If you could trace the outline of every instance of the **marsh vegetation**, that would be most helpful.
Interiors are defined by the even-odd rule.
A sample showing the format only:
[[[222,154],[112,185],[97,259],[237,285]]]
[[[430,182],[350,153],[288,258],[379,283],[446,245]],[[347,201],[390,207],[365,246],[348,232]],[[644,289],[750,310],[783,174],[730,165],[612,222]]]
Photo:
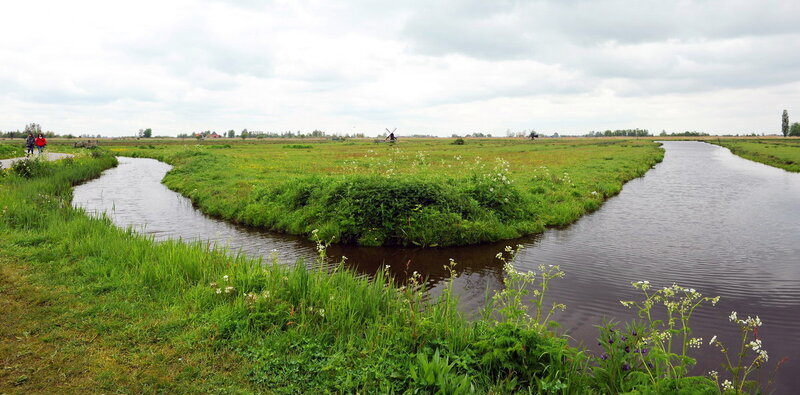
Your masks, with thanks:
[[[393,245],[443,246],[472,244],[514,238],[543,231],[545,227],[565,225],[598,208],[607,197],[617,194],[626,181],[642,175],[663,158],[663,152],[655,142],[643,140],[573,140],[538,142],[515,140],[471,140],[463,145],[452,145],[452,141],[419,139],[392,144],[378,144],[363,141],[319,142],[310,144],[164,145],[129,147],[112,145],[111,150],[118,155],[156,158],[175,166],[163,181],[167,186],[190,198],[203,212],[240,223],[275,231],[310,236],[312,230],[317,229],[321,238],[335,242],[370,246]]]

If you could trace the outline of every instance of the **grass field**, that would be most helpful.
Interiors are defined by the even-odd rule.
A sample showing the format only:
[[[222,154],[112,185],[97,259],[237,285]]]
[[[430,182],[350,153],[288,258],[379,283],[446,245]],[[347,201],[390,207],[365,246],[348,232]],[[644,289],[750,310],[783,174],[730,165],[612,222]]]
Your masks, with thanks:
[[[432,246],[461,245],[515,238],[543,231],[546,226],[565,225],[598,208],[607,197],[617,194],[626,181],[642,175],[663,158],[663,150],[650,140],[574,139],[531,141],[504,139],[467,140],[465,145],[455,145],[453,139],[418,139],[392,144],[360,140],[354,141],[211,142],[203,145],[148,142],[135,145],[109,147],[115,154],[156,158],[172,164],[175,168],[163,179],[166,185],[188,197],[205,213],[237,222],[286,233],[308,235],[317,228],[322,239],[364,245],[413,245]]]
[[[747,159],[784,169],[793,172],[800,172],[800,139],[792,139],[745,140],[733,140],[729,139],[717,140],[707,140],[707,142],[725,147],[730,149],[732,153]]]
[[[631,326],[613,331],[605,325],[599,335],[607,352],[598,356],[567,346],[567,339],[550,331],[549,307],[543,304],[545,290],[560,276],[557,268],[542,267],[535,273],[518,273],[508,264],[504,290],[488,297],[484,313],[475,322],[463,319],[450,287],[438,299],[427,298],[417,276],[406,284],[396,284],[378,272],[372,282],[343,268],[332,272],[258,261],[234,254],[207,250],[207,246],[170,241],[155,243],[149,238],[115,227],[109,220],[90,218],[69,204],[74,183],[94,177],[116,163],[114,158],[97,150],[55,163],[37,162],[0,174],[0,309],[5,321],[0,328],[0,393],[64,392],[177,393],[557,393],[562,394],[617,393],[636,390],[640,393],[719,393],[718,385],[706,378],[685,376],[693,360],[686,355],[688,338],[676,329],[675,340],[663,340],[661,326]],[[699,304],[696,294],[678,290]],[[649,352],[631,352],[646,343]],[[510,260],[513,249],[499,256]]]
[[[0,144],[0,159],[4,159],[16,157],[20,157],[25,155],[25,150],[22,145],[18,144]]]

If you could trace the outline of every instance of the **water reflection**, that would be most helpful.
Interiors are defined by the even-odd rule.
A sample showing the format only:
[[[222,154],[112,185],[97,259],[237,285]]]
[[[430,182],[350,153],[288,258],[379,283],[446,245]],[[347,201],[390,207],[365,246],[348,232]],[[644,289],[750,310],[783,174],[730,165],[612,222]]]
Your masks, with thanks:
[[[413,248],[362,248],[350,246],[331,246],[330,256],[348,256],[348,264],[367,276],[389,263],[392,273],[401,279],[414,270],[428,276],[435,294],[447,271],[442,267],[452,258],[459,262],[455,288],[461,296],[462,310],[475,314],[484,303],[486,292],[502,287],[502,263],[494,257],[506,245],[522,244],[526,247],[517,259],[518,269],[534,270],[539,264],[559,264],[568,276],[555,282],[550,297],[569,306],[555,318],[578,342],[593,346],[597,325],[605,318],[631,319],[634,315],[617,301],[639,298],[629,283],[646,279],[657,285],[683,284],[709,295],[722,295],[719,307],[698,310],[693,334],[707,339],[716,334],[722,340],[733,344],[737,329],[727,322],[727,315],[734,309],[741,315],[759,315],[766,324],[760,332],[766,349],[771,352],[771,365],[785,355],[791,358],[778,377],[777,393],[791,393],[793,388],[800,388],[800,376],[790,374],[800,366],[800,344],[793,336],[800,322],[800,183],[800,175],[738,158],[726,149],[700,142],[665,142],[665,160],[642,178],[629,182],[618,196],[607,201],[602,208],[564,229],[553,229],[535,237],[469,247],[425,249]],[[206,217],[194,209],[188,200],[159,184],[169,166],[150,159],[120,158],[120,167],[106,171],[102,177],[75,188],[74,204],[95,213],[106,212],[118,226],[131,226],[158,239],[173,238],[211,240],[256,256],[267,256],[276,249],[282,261],[313,260],[316,254],[313,243],[302,238],[257,231]],[[719,368],[720,359],[715,350],[702,355],[696,373]]]

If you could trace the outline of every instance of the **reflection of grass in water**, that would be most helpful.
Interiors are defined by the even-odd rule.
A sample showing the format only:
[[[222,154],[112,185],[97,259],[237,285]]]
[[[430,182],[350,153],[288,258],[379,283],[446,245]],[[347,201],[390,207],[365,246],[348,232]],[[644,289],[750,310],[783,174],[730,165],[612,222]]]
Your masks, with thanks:
[[[308,234],[316,228],[326,237],[335,237],[337,241],[367,245],[401,244],[406,245],[460,245],[514,238],[542,231],[545,226],[569,224],[588,211],[596,210],[605,198],[617,194],[625,181],[642,175],[663,157],[663,152],[654,142],[639,140],[557,140],[532,142],[519,140],[470,140],[466,145],[453,145],[451,140],[405,140],[396,144],[318,142],[311,144],[233,144],[229,150],[210,150],[205,146],[161,145],[158,150],[141,150],[133,155],[155,157],[176,166],[165,178],[165,184],[187,196],[206,213],[248,224],[295,234]]]
[[[721,140],[707,140],[707,142],[728,148],[735,154],[744,158],[794,172],[800,172],[800,139],[779,139],[757,140],[748,139],[744,140],[723,139]]]
[[[340,266],[335,270],[279,265],[274,257],[266,265],[241,255],[209,250],[207,244],[170,241],[154,243],[151,238],[114,227],[108,219],[92,219],[68,205],[72,184],[95,176],[116,162],[111,157],[77,158],[73,162],[54,164],[51,174],[24,179],[11,175],[0,180],[0,242],[0,311],[6,320],[1,328],[0,349],[8,362],[0,383],[1,392],[82,392],[88,389],[127,392],[176,392],[379,393],[489,393],[605,393],[609,388],[646,393],[717,393],[713,380],[684,376],[692,361],[654,352],[630,356],[620,343],[649,334],[645,328],[624,338],[606,326],[602,340],[615,339],[616,358],[592,358],[587,351],[568,347],[566,338],[550,332],[550,314],[564,306],[545,304],[545,292],[563,273],[556,267],[539,266],[536,273],[515,271],[512,247],[498,257],[506,261],[504,288],[488,300],[482,318],[472,323],[464,319],[458,309],[452,281],[457,275],[455,261],[445,267],[452,275],[440,298],[426,298],[421,277],[414,272],[408,284],[398,285],[381,270],[371,282]],[[695,290],[671,289],[696,301]],[[667,360],[674,369],[652,373]],[[317,238],[321,263],[327,247]],[[681,302],[670,306],[681,311]]]

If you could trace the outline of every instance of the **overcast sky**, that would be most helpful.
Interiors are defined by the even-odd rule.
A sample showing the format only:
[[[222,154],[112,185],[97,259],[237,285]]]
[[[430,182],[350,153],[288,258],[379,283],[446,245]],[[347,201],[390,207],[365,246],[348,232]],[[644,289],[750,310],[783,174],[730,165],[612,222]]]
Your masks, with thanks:
[[[782,109],[788,109],[792,123],[800,119],[800,0],[654,1],[514,1],[492,0],[444,1],[191,1],[187,0],[133,1],[25,1],[3,1],[0,5],[0,130],[16,130],[33,121],[56,133],[130,135],[142,128],[152,127],[156,136],[207,130],[312,131],[378,134],[384,127],[397,128],[399,135],[417,133],[445,135],[484,131],[504,136],[507,130],[535,129],[546,133],[581,134],[594,130],[646,127],[650,132],[695,130],[716,133],[779,133]]]

